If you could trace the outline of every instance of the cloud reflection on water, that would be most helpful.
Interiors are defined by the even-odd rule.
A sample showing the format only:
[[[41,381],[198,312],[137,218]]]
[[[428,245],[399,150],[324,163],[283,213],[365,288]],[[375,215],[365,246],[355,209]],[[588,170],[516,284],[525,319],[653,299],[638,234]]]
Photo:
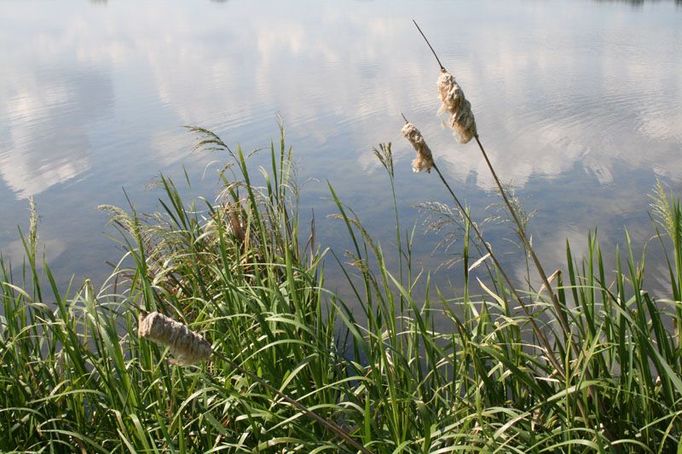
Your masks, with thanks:
[[[0,175],[12,191],[20,198],[40,193],[55,184],[75,177],[90,167],[89,157],[90,141],[88,128],[92,120],[108,110],[112,94],[110,81],[98,73],[76,74],[65,71],[45,77],[41,74],[20,74],[15,76],[10,84],[2,83],[2,99],[6,100],[0,107],[0,118],[4,118],[3,127],[7,134],[0,133]]]
[[[621,167],[648,172],[682,183],[682,33],[680,9],[669,3],[655,2],[637,10],[610,3],[559,2],[352,2],[330,3],[311,1],[283,2],[121,2],[90,6],[66,2],[57,12],[31,1],[4,5],[0,11],[0,48],[6,59],[0,82],[0,176],[13,195],[20,198],[47,191],[63,181],[82,179],[82,194],[98,199],[144,179],[188,156],[188,142],[179,125],[194,124],[217,129],[230,143],[243,142],[247,147],[264,145],[273,134],[274,116],[280,112],[298,152],[303,177],[317,176],[362,193],[378,163],[369,151],[376,142],[392,140],[399,165],[408,167],[413,153],[399,134],[402,111],[424,132],[437,158],[447,163],[447,172],[462,183],[472,181],[478,188],[492,188],[492,180],[473,145],[458,146],[436,116],[436,65],[409,20],[418,17],[447,66],[455,73],[473,105],[482,137],[504,179],[523,189],[536,178],[556,178],[580,168],[602,185],[626,185]],[[421,191],[425,175],[402,182],[404,191]],[[582,189],[566,181],[562,189],[569,200]],[[575,224],[569,231],[583,231]]]
[[[219,11],[175,5],[160,14],[157,3],[135,6],[135,16],[123,18],[129,7],[72,11],[57,40],[38,33],[26,46],[32,58],[10,66],[11,75],[0,83],[6,103],[2,128],[8,131],[2,162],[4,180],[22,198],[87,170],[89,141],[84,122],[110,108],[114,99],[154,115],[159,106],[167,108],[177,124],[200,124],[231,130],[269,120],[280,111],[292,130],[304,130],[313,143],[323,143],[328,136],[343,133],[361,154],[354,156],[367,166],[367,146],[388,137],[399,141],[395,119],[402,110],[424,129],[437,122],[432,115],[437,107],[434,86],[437,74],[433,63],[408,20],[414,11],[400,4],[387,15],[385,9],[370,4],[348,16],[338,7],[296,3],[286,10],[273,3],[256,16],[252,4],[236,3]],[[442,25],[460,12],[452,5],[438,3],[442,13],[428,17],[426,26],[445,60],[468,93],[478,117],[481,134],[507,179],[521,186],[533,176],[559,175],[580,162],[604,184],[613,181],[612,162],[621,159],[634,167],[668,162],[656,170],[673,178],[682,164],[678,146],[682,137],[682,64],[679,59],[679,31],[670,29],[627,35],[622,15],[597,17],[594,11],[565,7],[571,15],[553,14],[538,5],[512,10],[492,11],[487,3],[468,14],[479,20],[460,23],[456,32]],[[461,181],[473,173],[480,187],[492,186],[477,154],[453,144],[443,133],[431,127],[430,139],[438,157],[449,162],[452,171]],[[63,72],[40,67],[40,79],[25,66],[36,61],[58,62],[65,59],[86,72],[83,78],[64,79]],[[132,82],[150,89],[152,97],[130,100],[129,71],[138,67]],[[598,31],[577,25],[584,19],[602,22]],[[149,133],[152,146],[163,131]],[[98,67],[109,71],[104,76],[92,69]],[[114,75],[115,94],[107,78]]]

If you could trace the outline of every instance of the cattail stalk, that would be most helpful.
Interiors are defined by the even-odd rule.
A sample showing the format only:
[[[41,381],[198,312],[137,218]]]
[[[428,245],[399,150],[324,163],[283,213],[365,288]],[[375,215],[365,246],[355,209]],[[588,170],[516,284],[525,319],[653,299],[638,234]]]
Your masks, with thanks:
[[[553,290],[541,263],[531,244],[522,222],[516,210],[508,197],[480,140],[471,113],[471,119],[473,126],[473,131],[472,135],[475,139],[505,203],[518,229],[518,233],[536,268],[545,288],[548,292],[558,320],[564,335],[564,340],[575,357],[577,357],[579,351],[572,336],[565,308],[560,303],[557,296]],[[447,71],[441,62],[433,48],[415,20],[412,20],[434,55],[441,70],[441,78],[439,78],[439,94],[444,105],[440,80]],[[584,406],[580,400],[578,406],[584,418],[587,419]],[[439,170],[434,164],[435,169],[454,197],[454,195]],[[566,373],[562,367],[557,367],[558,372],[566,379]],[[614,438],[605,428],[608,439]],[[494,256],[490,254],[497,266],[501,270]],[[467,114],[460,116],[465,122]],[[510,285],[513,292],[517,295],[516,289]],[[590,374],[588,370],[586,376],[589,380]],[[470,112],[470,104],[465,106]],[[548,358],[553,357],[548,350]],[[601,404],[597,399],[597,403],[601,408]],[[591,388],[588,392],[593,395]],[[534,328],[538,325],[533,323]],[[552,360],[553,365],[556,359]],[[509,284],[509,279],[505,279]],[[460,143],[462,138],[467,137],[460,137]]]
[[[468,143],[477,133],[475,119],[469,101],[465,98],[464,93],[452,74],[450,74],[441,62],[437,54],[416,21],[413,18],[413,22],[419,32],[424,39],[436,60],[441,70],[441,74],[438,81],[439,95],[442,103],[440,111],[446,111],[450,113],[449,126],[453,129],[458,140],[461,144]]]
[[[564,369],[560,362],[553,356],[553,349],[549,341],[540,327],[532,316],[531,311],[521,297],[510,279],[493,252],[491,247],[485,240],[482,233],[466,209],[447,182],[437,165],[432,161],[432,166],[450,194],[458,207],[460,211],[489,255],[517,301],[528,318],[535,333],[543,344],[547,353],[547,358],[555,369],[563,376],[564,374]],[[407,126],[412,124],[403,116],[406,123],[403,129]]]
[[[522,222],[518,214],[505,191],[495,170],[477,134],[475,139],[490,171],[499,189],[501,195],[519,231],[519,235],[530,255],[543,283],[542,285],[547,289],[556,312],[567,342],[575,349],[574,345],[570,338],[570,329],[567,316],[565,311],[552,288],[548,278],[540,261],[531,244]]]
[[[470,104],[464,97],[460,87],[442,64],[435,51],[416,21],[412,20],[414,24],[434,55],[441,70],[438,83],[439,95],[445,109],[452,113],[451,125],[458,135],[461,143],[467,143],[471,138],[475,138],[493,178],[518,230],[520,237],[532,259],[544,286],[547,288],[566,342],[570,344],[572,350],[577,354],[577,350],[572,339],[566,313],[559,301],[549,282],[546,274],[531,244],[522,222],[516,210],[513,206],[506,193],[479,138]],[[458,117],[460,122],[456,122],[454,117]]]

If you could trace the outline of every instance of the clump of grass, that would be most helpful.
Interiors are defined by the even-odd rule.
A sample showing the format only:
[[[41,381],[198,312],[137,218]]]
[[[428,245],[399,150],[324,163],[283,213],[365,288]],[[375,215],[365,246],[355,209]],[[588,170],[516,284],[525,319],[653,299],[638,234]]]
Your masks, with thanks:
[[[339,439],[324,426],[311,423],[296,406],[281,398],[281,393],[301,402],[324,419],[344,421],[345,409],[327,403],[343,401],[346,390],[334,329],[335,309],[323,307],[324,275],[320,266],[324,253],[301,243],[295,205],[295,186],[290,151],[283,141],[270,147],[271,172],[264,177],[262,187],[252,182],[243,151],[234,150],[233,167],[222,174],[223,192],[216,203],[185,203],[171,180],[161,178],[164,194],[160,212],[148,216],[107,206],[128,252],[104,288],[96,292],[89,283],[68,294],[59,293],[48,266],[43,267],[51,292],[39,287],[32,291],[30,284],[44,282],[32,257],[27,268],[18,273],[6,262],[1,265],[3,318],[0,327],[1,450],[34,450],[81,446],[88,452],[118,450],[183,451],[189,448],[240,450],[298,446],[306,451],[316,448],[336,449]],[[165,351],[137,339],[137,310],[160,311],[201,332],[223,356],[201,367],[180,368],[166,361]],[[242,233],[235,229],[232,212],[238,216]]]
[[[567,244],[565,270],[554,281],[558,299],[567,309],[574,337],[581,348],[575,357],[561,350],[559,324],[550,317],[552,304],[544,292],[526,297],[509,285],[483,248],[477,253],[470,215],[462,216],[462,271],[465,275],[465,289],[432,288],[428,271],[419,271],[412,262],[411,237],[397,236],[401,266],[392,271],[381,245],[331,190],[351,241],[354,266],[342,264],[353,298],[344,300],[325,288],[322,262],[326,252],[301,245],[298,219],[286,191],[293,183],[279,170],[291,166],[289,150],[283,143],[269,150],[275,176],[264,176],[262,186],[245,187],[246,158],[236,149],[234,174],[222,176],[229,199],[199,207],[182,201],[172,182],[166,179],[163,212],[148,216],[114,209],[128,252],[108,283],[96,291],[88,281],[68,295],[58,291],[48,266],[17,271],[2,262],[2,322],[0,326],[1,450],[155,451],[222,450],[231,452],[289,450],[347,452],[453,452],[465,449],[513,452],[553,452],[596,451],[667,452],[680,443],[682,386],[679,335],[666,326],[680,324],[679,303],[668,295],[656,297],[644,290],[644,262],[635,257],[627,237],[624,255],[616,251],[616,272],[608,273],[596,237],[588,236],[587,257],[577,261]],[[207,363],[182,368],[169,361],[165,350],[137,339],[136,309],[163,311],[203,334],[220,354]],[[668,234],[681,231],[676,201],[660,189],[655,198],[657,217],[668,223],[658,238],[677,255],[680,243]],[[469,275],[483,258],[490,267],[489,279],[478,281]],[[243,236],[231,227],[230,209],[238,213]],[[564,375],[559,375],[548,355],[562,358]],[[516,290],[530,310],[524,313],[514,295]],[[359,446],[344,441],[332,427],[337,427]],[[678,282],[671,262],[671,296]],[[544,332],[549,346],[540,340],[533,322]],[[388,169],[393,167],[392,154],[382,153]],[[308,411],[331,424],[319,423]],[[46,280],[50,288],[35,287]]]

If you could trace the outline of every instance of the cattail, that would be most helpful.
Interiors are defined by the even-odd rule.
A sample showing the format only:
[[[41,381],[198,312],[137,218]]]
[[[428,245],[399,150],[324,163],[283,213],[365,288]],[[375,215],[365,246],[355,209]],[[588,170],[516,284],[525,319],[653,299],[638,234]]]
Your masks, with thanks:
[[[181,365],[191,365],[209,359],[212,353],[211,344],[202,336],[192,331],[186,326],[164,315],[157,312],[153,312],[145,316],[140,313],[139,320],[138,333],[140,337],[148,339],[160,345],[169,347],[170,351],[175,358],[175,362]]]
[[[454,131],[459,142],[463,144],[468,143],[477,133],[475,119],[469,102],[465,97],[461,88],[457,83],[454,77],[446,70],[442,67],[438,82],[439,96],[442,102],[441,111],[446,111],[450,114],[449,125]]]
[[[421,133],[413,124],[406,122],[401,131],[403,135],[413,146],[417,154],[416,159],[413,160],[412,165],[413,172],[420,172],[425,170],[429,173],[434,164],[432,154]]]

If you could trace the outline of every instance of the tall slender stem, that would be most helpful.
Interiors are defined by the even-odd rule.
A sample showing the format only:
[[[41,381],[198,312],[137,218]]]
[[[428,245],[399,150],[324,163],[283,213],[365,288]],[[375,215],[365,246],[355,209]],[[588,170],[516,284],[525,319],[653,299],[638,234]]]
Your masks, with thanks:
[[[547,352],[547,357],[552,364],[562,377],[564,376],[564,370],[561,364],[554,356],[554,352],[549,341],[543,332],[537,324],[530,310],[519,294],[512,282],[504,270],[490,246],[485,240],[479,228],[473,221],[469,214],[446,180],[438,167],[434,162],[433,167],[467,221],[470,225],[479,240],[483,245],[493,261],[498,271],[506,282],[509,288],[529,319],[535,333],[543,344]]]
[[[529,319],[533,329],[547,351],[547,357],[562,378],[567,379],[566,373],[562,365],[554,356],[554,352],[548,340],[536,322],[527,306],[523,301],[488,244],[484,240],[482,234],[465,209],[443,176],[436,164],[434,163],[433,167],[467,220],[491,257],[495,265]],[[582,401],[578,400],[578,407],[584,419],[587,420],[587,412]],[[512,207],[505,195],[505,200],[515,219],[518,220]],[[605,428],[605,433],[609,439],[614,439],[608,428]],[[546,284],[549,292],[555,298],[550,286]],[[575,348],[574,343],[567,340],[570,344],[570,348]],[[587,391],[594,397],[591,388]],[[597,399],[597,404],[602,408],[601,404]],[[499,182],[496,174],[494,174],[497,181]],[[540,263],[538,259],[536,266]],[[525,239],[525,229],[523,232]],[[504,193],[501,188],[501,192]]]
[[[567,316],[551,286],[541,263],[530,243],[524,227],[515,209],[511,203],[489,158],[479,138],[478,133],[474,136],[503,199],[519,231],[519,235],[532,259],[537,270],[550,296],[565,337],[565,342],[572,353],[577,359],[578,353],[578,349],[572,338]],[[598,406],[604,411],[601,402],[590,387],[587,392],[596,400]],[[581,400],[577,402],[584,419],[587,413]],[[605,433],[608,439],[613,439],[613,436],[608,428],[605,428]],[[589,370],[585,370],[587,379],[591,377]]]
[[[549,282],[548,278],[540,261],[531,245],[522,222],[521,221],[516,210],[511,203],[491,162],[477,134],[474,136],[503,199],[519,231],[520,236],[533,261],[536,268],[549,294],[556,311],[565,336],[570,338],[570,329],[565,311],[560,304]]]
[[[508,198],[500,181],[477,134],[476,133],[475,138],[499,189],[504,201],[507,206],[518,229],[524,245],[529,252],[533,261],[548,292],[557,313],[558,319],[567,341],[569,341],[570,331],[566,314],[562,308],[550,284],[546,274],[542,266],[529,241],[524,228],[516,212]],[[419,26],[417,22],[413,19],[414,24],[428,46],[440,67],[441,71],[446,71],[433,47]],[[407,120],[403,114],[403,119]],[[441,180],[445,181],[441,175]],[[571,346],[574,343],[570,342]]]
[[[569,348],[577,358],[578,350],[572,338],[567,315],[560,303],[550,284],[546,274],[532,246],[516,211],[510,201],[477,134],[475,134],[475,138],[498,187],[501,195],[519,230],[519,234],[549,294],[566,341],[570,346]],[[531,316],[529,311],[489,247],[482,237],[476,225],[472,221],[442,175],[438,167],[434,164],[437,173],[473,228],[476,234],[490,254],[500,272],[524,310],[528,314],[534,329],[548,351],[548,358],[565,379],[566,376],[564,370],[555,358],[546,338]],[[432,46],[415,20],[413,19],[414,24],[433,54],[441,70],[445,71],[444,67]],[[579,407],[584,418],[586,414],[583,404],[579,401]],[[608,438],[612,439],[611,434],[607,431]]]
[[[413,18],[413,22],[416,27],[426,42],[442,71],[445,71],[445,68],[441,62],[434,49],[419,26],[416,21]]]

